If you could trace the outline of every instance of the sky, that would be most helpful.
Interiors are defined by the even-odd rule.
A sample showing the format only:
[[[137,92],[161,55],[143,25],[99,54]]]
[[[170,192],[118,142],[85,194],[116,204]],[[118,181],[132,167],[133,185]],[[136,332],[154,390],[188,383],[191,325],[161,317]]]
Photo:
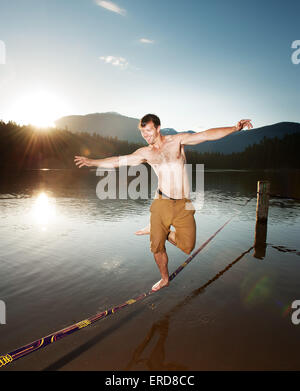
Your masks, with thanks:
[[[300,39],[299,21],[300,5],[299,0],[254,0],[250,1],[232,0],[122,0],[111,1],[90,0],[0,0],[0,119],[47,126],[60,116],[113,111],[129,117],[140,118],[149,112],[160,116],[162,128],[169,127],[181,131],[187,130],[202,131],[208,128],[234,125],[241,119],[251,119],[254,128],[284,121],[300,122],[300,64],[291,59],[296,57],[297,43],[292,49],[292,43]]]

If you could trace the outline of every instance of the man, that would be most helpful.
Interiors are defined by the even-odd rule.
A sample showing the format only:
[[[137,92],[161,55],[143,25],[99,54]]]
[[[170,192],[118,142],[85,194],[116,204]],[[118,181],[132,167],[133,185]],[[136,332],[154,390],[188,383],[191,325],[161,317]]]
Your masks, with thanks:
[[[195,145],[205,141],[217,140],[246,127],[253,128],[250,119],[245,119],[238,122],[236,126],[209,129],[198,133],[180,133],[173,135],[162,136],[160,132],[161,123],[159,118],[153,114],[147,114],[139,121],[139,130],[149,145],[138,149],[130,155],[100,159],[91,159],[81,156],[75,156],[75,164],[79,166],[93,166],[105,168],[112,168],[126,165],[131,166],[147,163],[153,168],[158,177],[158,188],[150,209],[150,229],[146,229],[136,232],[142,234],[150,233],[150,247],[161,275],[161,280],[152,286],[152,290],[156,291],[169,285],[168,258],[165,246],[165,240],[169,241],[187,254],[191,252],[195,246],[196,228],[194,217],[195,210],[189,198],[189,186],[185,163],[184,145]],[[170,230],[171,224],[175,228],[175,232]]]

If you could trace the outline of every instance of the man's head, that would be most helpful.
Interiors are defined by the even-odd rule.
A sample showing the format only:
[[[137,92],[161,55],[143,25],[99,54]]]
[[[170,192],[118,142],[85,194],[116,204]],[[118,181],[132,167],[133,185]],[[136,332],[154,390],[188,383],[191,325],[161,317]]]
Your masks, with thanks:
[[[146,114],[140,121],[138,127],[140,129],[142,136],[147,142],[149,144],[154,144],[160,132],[160,127],[161,125],[159,117],[154,114]]]

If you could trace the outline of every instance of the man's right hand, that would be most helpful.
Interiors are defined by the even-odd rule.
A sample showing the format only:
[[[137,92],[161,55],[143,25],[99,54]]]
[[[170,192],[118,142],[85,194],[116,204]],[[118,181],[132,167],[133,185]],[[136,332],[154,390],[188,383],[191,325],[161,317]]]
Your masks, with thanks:
[[[78,165],[79,168],[83,166],[87,166],[89,167],[93,166],[93,162],[92,159],[86,158],[88,157],[80,156],[75,156],[74,160],[76,165]]]

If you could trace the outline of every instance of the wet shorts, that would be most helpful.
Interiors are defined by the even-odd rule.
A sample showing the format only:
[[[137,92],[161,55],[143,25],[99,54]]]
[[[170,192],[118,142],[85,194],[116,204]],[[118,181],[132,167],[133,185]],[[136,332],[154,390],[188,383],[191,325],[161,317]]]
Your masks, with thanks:
[[[150,218],[150,248],[153,253],[161,252],[165,251],[165,242],[170,232],[170,226],[172,225],[176,231],[175,236],[176,246],[186,253],[189,254],[193,249],[195,245],[196,233],[196,226],[194,217],[195,209],[191,201],[186,198],[177,200],[157,198],[153,201],[150,208],[151,215]]]

